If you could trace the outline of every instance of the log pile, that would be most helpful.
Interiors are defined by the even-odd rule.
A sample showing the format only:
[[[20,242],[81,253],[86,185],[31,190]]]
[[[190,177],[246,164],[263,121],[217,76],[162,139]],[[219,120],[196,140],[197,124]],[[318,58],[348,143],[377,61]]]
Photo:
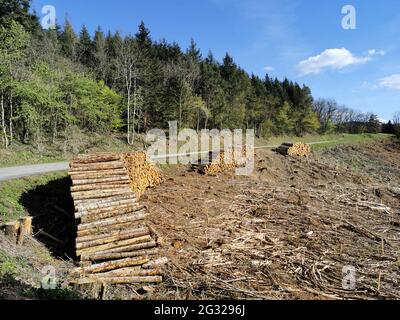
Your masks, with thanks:
[[[215,175],[220,173],[232,171],[239,167],[243,166],[247,163],[241,159],[236,159],[234,155],[234,150],[228,153],[224,151],[220,151],[216,152],[209,152],[208,157],[197,162],[192,164],[192,169],[202,174],[209,175]],[[242,156],[245,157],[246,155],[246,148],[242,148]]]
[[[311,153],[312,151],[310,146],[306,144],[302,143],[294,143],[286,142],[281,145],[281,146],[274,150],[278,153],[285,156],[302,157],[308,157]]]
[[[147,154],[144,152],[137,152],[135,153],[128,153],[123,155],[124,159],[125,167],[127,168],[130,179],[131,188],[133,189],[137,197],[140,198],[147,188],[157,186],[163,182],[163,178],[161,173],[156,167],[152,165],[149,159]]]
[[[80,156],[70,164],[70,174],[72,182],[71,192],[75,207],[75,216],[77,224],[76,255],[80,257],[81,267],[75,269],[73,273],[81,277],[80,281],[90,281],[111,284],[134,283],[157,283],[162,281],[162,274],[160,266],[156,260],[158,241],[154,231],[147,225],[145,219],[147,215],[146,209],[138,203],[137,198],[131,188],[132,183],[128,173],[126,158],[123,154],[96,154],[87,156]]]

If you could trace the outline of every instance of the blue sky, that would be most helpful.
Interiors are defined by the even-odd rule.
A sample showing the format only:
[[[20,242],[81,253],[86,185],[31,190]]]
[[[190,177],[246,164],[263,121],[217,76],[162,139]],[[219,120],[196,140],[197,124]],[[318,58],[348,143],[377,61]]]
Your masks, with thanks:
[[[165,38],[169,41],[176,41],[183,47],[187,47],[193,37],[205,56],[210,49],[219,60],[228,52],[234,56],[236,62],[248,72],[264,77],[266,70],[273,77],[288,78],[310,86],[315,97],[335,98],[338,102],[362,111],[376,113],[383,119],[390,119],[395,111],[400,109],[400,0],[324,0],[179,0],[116,0],[112,1],[98,0],[33,0],[33,6],[39,14],[43,5],[52,5],[56,8],[58,21],[61,25],[67,15],[77,31],[84,23],[92,33],[99,24],[104,30],[120,31],[125,34],[137,32],[137,25],[143,20],[151,31],[154,40]],[[351,4],[356,10],[356,30],[346,30],[342,28],[342,7]]]

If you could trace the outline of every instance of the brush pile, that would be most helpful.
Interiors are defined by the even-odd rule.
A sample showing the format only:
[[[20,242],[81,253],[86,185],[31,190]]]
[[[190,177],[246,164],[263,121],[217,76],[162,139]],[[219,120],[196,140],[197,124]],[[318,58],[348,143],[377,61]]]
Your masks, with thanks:
[[[275,150],[278,153],[285,156],[302,157],[308,157],[311,153],[312,151],[310,146],[306,144],[302,143],[295,143],[285,142],[279,147]]]
[[[151,164],[147,154],[144,152],[138,152],[125,154],[123,156],[125,167],[127,168],[131,186],[137,197],[140,198],[147,188],[157,186],[163,182],[163,178],[160,172],[156,167]]]
[[[128,175],[128,171],[122,154],[94,154],[96,155],[80,156],[70,164],[70,174],[72,181],[71,193],[74,201],[77,224],[76,255],[81,259],[81,267],[74,270],[74,273],[81,277],[82,282],[98,282],[111,284],[134,283],[158,283],[162,281],[162,273],[160,267],[166,261],[156,259],[158,242],[154,231],[147,225],[145,220],[147,215],[146,209],[138,203],[137,198],[131,188],[132,183]]]

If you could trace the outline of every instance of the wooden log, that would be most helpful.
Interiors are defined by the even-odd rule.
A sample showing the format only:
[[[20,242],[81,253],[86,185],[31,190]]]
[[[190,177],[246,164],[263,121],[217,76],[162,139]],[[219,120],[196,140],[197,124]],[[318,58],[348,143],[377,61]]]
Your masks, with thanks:
[[[119,197],[116,199],[109,199],[106,201],[99,201],[95,203],[91,204],[88,203],[84,204],[76,204],[75,208],[79,211],[75,213],[76,218],[80,218],[81,217],[97,210],[104,212],[103,209],[104,210],[108,209],[116,207],[115,208],[126,205],[135,205],[137,202],[136,198],[132,195],[128,196],[130,197]]]
[[[130,183],[130,180],[125,176],[118,176],[118,177],[91,179],[73,179],[72,184],[73,182],[73,186],[79,185],[83,185],[92,184],[102,183],[119,182]]]
[[[130,222],[113,225],[101,227],[91,228],[93,229],[82,230],[77,232],[78,237],[82,237],[97,234],[105,233],[115,231],[120,231],[124,230],[128,228],[138,228],[147,226],[142,222],[144,221],[138,221],[136,222]]]
[[[73,160],[74,165],[75,164],[87,164],[101,162],[106,162],[117,161],[121,159],[121,155],[119,154],[96,154],[94,155],[89,155],[79,156]]]
[[[95,247],[106,244],[120,241],[124,240],[137,238],[149,235],[151,231],[147,228],[143,228],[143,229],[131,232],[129,232],[105,238],[89,241],[85,242],[77,243],[76,248],[79,250]]]
[[[102,213],[100,214],[86,215],[81,218],[81,223],[85,224],[103,220],[111,218],[114,218],[127,215],[136,213],[137,214],[142,214],[146,213],[146,211],[143,206],[136,206],[138,207],[125,208],[127,209],[112,210],[108,212]]]
[[[82,172],[83,171],[69,171],[69,175],[74,179],[78,179],[78,181],[80,177],[83,177],[83,179],[86,179],[91,176],[114,176],[127,175],[128,173],[126,169],[115,169],[111,170],[105,170],[99,171],[95,170]]]
[[[101,193],[103,192],[95,193],[88,193],[85,195],[77,195],[73,193],[72,196],[73,199],[78,201],[81,200],[90,200],[94,201],[96,199],[112,198],[116,196],[127,196],[133,194],[133,193],[131,189],[119,189],[121,190],[116,190],[109,192]]]
[[[78,268],[74,270],[74,273],[85,274],[93,274],[122,268],[134,266],[139,266],[144,264],[148,262],[150,258],[146,257],[138,257],[136,258],[130,258],[113,261],[96,264],[92,265],[88,267],[84,267]]]
[[[142,220],[148,215],[145,213],[136,213],[132,214],[120,217],[115,217],[95,222],[84,224],[79,225],[78,227],[78,231],[100,227],[108,226],[128,222],[133,222]]]
[[[77,285],[87,284],[91,284],[97,282],[101,282],[109,285],[118,284],[123,284],[156,283],[161,283],[162,281],[162,276],[137,276],[133,277],[118,277],[114,278],[108,277],[103,278],[95,277],[91,277],[80,279],[75,280],[74,283]]]
[[[5,232],[6,236],[10,238],[12,241],[16,243],[19,234],[20,226],[20,222],[18,221],[14,221],[6,224],[5,225]]]
[[[70,172],[76,172],[95,171],[99,170],[97,171],[116,169],[123,169],[125,168],[123,162],[119,161],[114,161],[116,162],[100,163],[96,163],[84,165],[77,164],[73,164],[72,163]]]
[[[84,261],[88,261],[92,259],[95,260],[101,257],[108,255],[110,256],[119,253],[135,252],[141,250],[147,249],[154,248],[158,245],[155,241],[150,241],[148,242],[140,243],[132,245],[129,245],[112,249],[101,251],[94,253],[83,253],[80,258]]]
[[[20,219],[20,228],[17,243],[18,245],[22,245],[24,241],[25,237],[30,236],[32,233],[32,217],[25,217]]]
[[[149,235],[145,235],[147,236],[143,236],[135,238],[119,241],[114,242],[89,248],[78,250],[76,251],[77,256],[81,256],[83,254],[92,254],[97,252],[101,252],[110,249],[119,248],[121,247],[128,246],[140,243],[146,243],[152,240],[151,236]]]
[[[146,283],[161,283],[163,280],[162,276],[136,276],[134,277],[126,277],[106,278],[100,278],[99,280],[108,284],[125,284]]]
[[[116,231],[114,231],[102,233],[90,235],[86,236],[78,237],[77,236],[76,243],[81,243],[93,241],[103,239],[109,238],[109,237],[122,235],[127,233],[138,232],[142,231],[143,230],[148,230],[151,234],[151,230],[149,227],[145,226],[144,227],[134,228],[126,228]]]
[[[124,269],[119,269],[108,272],[92,274],[86,275],[91,278],[96,278],[100,279],[105,278],[114,278],[133,277],[154,276],[160,276],[164,273],[161,270],[157,269],[147,270],[143,270],[135,268],[122,268]]]
[[[292,142],[285,142],[281,144],[283,145],[281,146],[293,147],[294,145],[294,143]]]
[[[157,269],[169,263],[169,259],[165,257],[164,258],[160,258],[156,260],[152,261],[150,261],[142,266],[143,269]]]
[[[122,187],[124,186],[129,187],[131,186],[127,183],[123,182],[116,182],[112,183],[98,184],[88,185],[72,186],[71,188],[71,192],[88,191],[98,190],[109,189],[117,189]]]
[[[120,210],[134,209],[139,208],[143,208],[143,206],[141,206],[135,201],[136,202],[129,201],[127,201],[120,204],[118,202],[110,204],[107,204],[99,208],[89,209],[85,211],[76,212],[79,216],[79,218],[87,216],[89,216],[106,213],[112,212]]]
[[[84,261],[97,261],[112,260],[128,258],[136,257],[145,255],[150,257],[159,253],[159,250],[156,248],[151,248],[149,249],[142,249],[137,251],[127,252],[116,253],[104,254],[93,254],[92,256],[88,255],[82,255],[81,258]]]
[[[95,209],[98,207],[108,207],[113,203],[117,202],[121,202],[121,203],[125,200],[130,200],[133,204],[137,201],[135,196],[132,194],[128,195],[120,195],[115,197],[109,198],[103,198],[91,200],[90,199],[84,200],[78,200],[74,201],[76,211],[79,212],[86,212],[86,211]]]

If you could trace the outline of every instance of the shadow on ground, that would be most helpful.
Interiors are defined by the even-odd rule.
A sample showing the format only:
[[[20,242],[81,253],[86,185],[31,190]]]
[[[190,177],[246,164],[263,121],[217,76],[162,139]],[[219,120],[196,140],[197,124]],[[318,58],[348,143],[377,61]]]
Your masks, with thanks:
[[[22,282],[18,280],[11,274],[7,274],[0,278],[0,300],[77,300],[82,299],[80,294],[72,290],[65,288],[58,287],[54,289],[50,290],[39,288],[35,288]]]
[[[28,191],[21,196],[20,202],[26,209],[29,215],[33,217],[33,226],[35,237],[44,244],[54,256],[62,258],[71,258],[75,260],[74,247],[76,232],[74,217],[74,208],[72,199],[70,193],[71,182],[69,177],[52,181],[47,184]]]

